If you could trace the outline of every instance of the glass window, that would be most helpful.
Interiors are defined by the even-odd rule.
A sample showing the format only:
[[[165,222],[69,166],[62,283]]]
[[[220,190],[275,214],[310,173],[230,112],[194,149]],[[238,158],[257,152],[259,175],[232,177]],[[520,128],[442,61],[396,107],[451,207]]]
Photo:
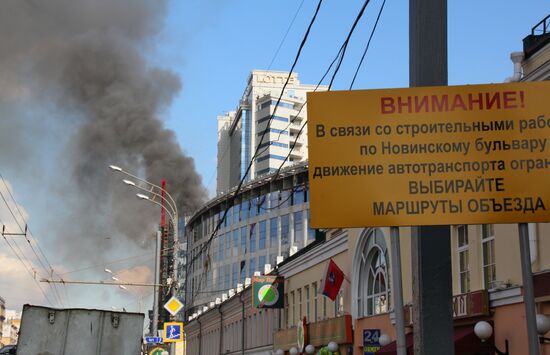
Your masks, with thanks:
[[[289,227],[290,229],[289,222],[289,216],[290,215],[286,214],[282,216],[281,217],[281,241],[282,245],[285,245],[289,243]]]
[[[225,236],[225,243],[224,256],[222,257],[226,258],[231,256],[231,243],[232,239],[231,236],[231,232],[227,232]]]
[[[232,233],[233,233],[233,253],[232,251],[233,256],[237,256],[238,255],[239,243],[239,229],[235,229]]]
[[[218,246],[218,255],[217,260],[220,261],[222,260],[224,251],[224,235],[222,234],[219,235]]]
[[[296,205],[301,204],[305,202],[305,187],[302,185],[298,186],[297,186],[294,193],[294,205]]]
[[[243,221],[248,219],[250,206],[250,201],[249,201],[245,199],[245,200],[242,201],[241,206],[241,220],[243,220]]]
[[[315,281],[312,285],[312,290],[314,299],[313,310],[313,321],[317,321],[318,319],[318,295],[317,284]]]
[[[302,211],[296,211],[298,212],[294,212],[294,227],[295,241],[302,241],[304,236],[303,226]]]
[[[257,271],[256,268],[255,257],[251,257],[250,259],[249,266],[249,277],[252,277],[255,271]]]
[[[266,195],[261,195],[259,198],[259,210],[258,214],[260,215],[264,213],[268,210],[268,196]]]
[[[231,225],[233,216],[233,207],[230,207],[227,212],[227,214],[225,220],[225,226],[227,226]]]
[[[212,249],[212,261],[218,261],[218,248],[214,245]],[[194,268],[196,264],[196,259],[194,263],[193,261],[193,268]],[[220,241],[218,237],[218,245]]]
[[[468,225],[462,225],[457,227],[457,232],[458,236],[457,240],[458,244],[457,252],[458,250],[459,268],[459,281],[460,293],[466,293],[470,291],[469,257]]]
[[[359,317],[378,314],[387,312],[389,308],[390,293],[388,280],[387,251],[384,235],[380,229],[369,230],[366,244],[362,252],[362,256],[359,271],[359,279],[367,281],[364,287],[358,287],[358,295]],[[335,312],[339,313],[340,301],[338,298],[335,305]]]
[[[308,208],[307,213],[307,227],[308,225],[307,232],[308,240],[314,240],[316,235],[315,230],[316,229],[311,228],[310,214],[310,210]]]
[[[301,320],[303,315],[302,302],[302,290],[301,288],[297,290],[298,311],[298,321],[300,321]]]
[[[264,266],[266,263],[266,256],[264,255],[260,256],[258,261],[259,261],[258,265],[259,271],[263,272],[262,273],[262,275],[264,270]]]
[[[266,248],[266,221],[264,220],[259,222],[259,249],[262,250]]]
[[[256,223],[254,223],[250,225],[250,253],[252,253],[256,251]]]
[[[242,255],[246,254],[246,241],[247,231],[246,233],[247,228],[246,225],[245,227],[241,227],[241,253]]]
[[[270,247],[276,247],[277,245],[278,231],[278,218],[276,217],[270,219]]]
[[[240,220],[240,216],[241,204],[235,204],[235,205],[233,208],[233,224],[237,224]]]
[[[280,208],[282,208],[289,207],[291,204],[291,198],[292,196],[291,191],[287,190],[284,190],[280,191],[280,197],[279,204]]]
[[[492,224],[482,225],[482,259],[483,277],[485,289],[491,289],[494,285],[496,278],[495,244],[494,229]]]
[[[310,321],[311,321],[310,314],[310,290],[309,286],[305,286],[306,307],[305,311],[306,311],[305,315],[307,320]]]
[[[258,197],[255,197],[250,200],[250,217],[254,217],[257,216],[258,212],[258,206],[259,202],[258,201]]]
[[[295,320],[296,314],[296,305],[295,294],[293,290],[291,293],[292,307],[291,318],[289,323],[289,327],[294,326],[292,325],[296,324]]]
[[[246,261],[244,260],[243,259],[240,263],[240,283],[243,285],[246,277]]]
[[[278,208],[279,198],[279,191],[272,191],[269,195],[269,207],[271,210],[276,209]]]
[[[224,286],[223,288],[227,290],[228,289],[230,288],[230,274],[231,270],[230,269],[231,265],[229,264],[225,266],[225,273],[224,282]]]
[[[232,278],[231,283],[232,281],[232,286],[230,287],[236,287],[236,285],[239,281],[239,263],[234,263],[232,267]]]

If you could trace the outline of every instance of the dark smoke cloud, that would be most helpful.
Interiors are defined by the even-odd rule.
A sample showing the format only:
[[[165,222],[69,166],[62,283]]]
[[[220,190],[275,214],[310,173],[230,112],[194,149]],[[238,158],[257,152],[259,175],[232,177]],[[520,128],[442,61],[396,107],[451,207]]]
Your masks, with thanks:
[[[167,0],[1,0],[0,6],[0,101],[21,106],[46,106],[63,113],[55,115],[45,109],[44,120],[52,127],[66,148],[51,170],[70,171],[70,182],[55,185],[65,216],[56,220],[71,221],[71,233],[56,233],[64,245],[68,260],[76,261],[83,257],[90,259],[104,257],[88,251],[92,248],[109,251],[116,244],[105,236],[117,232],[140,245],[146,242],[158,215],[151,206],[137,201],[133,193],[120,183],[121,176],[116,177],[106,168],[110,164],[120,165],[159,185],[162,178],[168,181],[167,190],[176,198],[180,212],[194,211],[208,197],[192,160],[183,153],[173,132],[164,128],[160,118],[182,86],[180,80],[173,72],[152,66],[144,54],[154,48],[155,37],[161,29]],[[35,115],[22,114],[11,121],[9,130],[3,129],[0,121],[0,141],[17,141],[17,137],[24,137],[28,148],[31,139],[23,128],[32,125]],[[2,146],[1,158],[17,154],[15,145]],[[53,180],[67,175],[53,172]],[[27,148],[25,159],[33,159]]]

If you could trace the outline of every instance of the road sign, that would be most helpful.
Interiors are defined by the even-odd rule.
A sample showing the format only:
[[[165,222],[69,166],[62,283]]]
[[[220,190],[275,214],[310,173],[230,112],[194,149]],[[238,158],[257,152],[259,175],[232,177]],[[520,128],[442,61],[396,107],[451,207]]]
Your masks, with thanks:
[[[167,355],[168,353],[167,351],[161,348],[154,348],[156,349],[152,349],[149,353],[149,355]]]
[[[346,227],[436,225],[536,222],[550,222],[550,185],[548,181],[550,170],[550,119],[548,115],[550,82],[540,82],[481,85],[308,93],[308,110],[309,178],[311,189],[311,225],[315,228]]]
[[[168,300],[164,306],[165,309],[173,316],[175,316],[183,307],[184,306],[182,302],[177,298],[173,296]]]
[[[380,329],[363,329],[363,347],[364,355],[374,355],[381,347],[379,342],[380,334]]]
[[[182,322],[166,322],[168,323],[164,323],[164,343],[175,342],[179,342],[183,341],[183,330],[184,326]]]
[[[146,336],[145,339],[145,344],[163,344],[163,338],[159,336]]]
[[[276,276],[252,276],[252,288],[253,306],[257,308],[284,308],[284,303],[283,299],[284,291],[284,278]]]

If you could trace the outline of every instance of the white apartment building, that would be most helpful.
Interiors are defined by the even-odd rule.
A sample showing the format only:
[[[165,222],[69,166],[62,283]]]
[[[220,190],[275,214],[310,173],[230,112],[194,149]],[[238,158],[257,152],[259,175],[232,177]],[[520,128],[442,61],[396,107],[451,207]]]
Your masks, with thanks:
[[[246,177],[246,181],[253,180],[261,176],[277,170],[289,155],[283,167],[286,167],[298,162],[307,160],[308,147],[307,142],[307,117],[306,92],[315,90],[316,85],[307,85],[301,84],[296,73],[292,73],[276,111],[275,107],[288,76],[288,72],[253,70],[249,76],[247,85],[236,111],[232,111],[218,117],[218,156],[217,179],[217,193],[220,194],[237,185],[244,175],[258,145],[260,149],[259,153],[253,161],[250,171]],[[326,90],[326,86],[320,86],[317,90]],[[262,141],[262,135],[268,129]],[[293,143],[294,147],[289,156]]]

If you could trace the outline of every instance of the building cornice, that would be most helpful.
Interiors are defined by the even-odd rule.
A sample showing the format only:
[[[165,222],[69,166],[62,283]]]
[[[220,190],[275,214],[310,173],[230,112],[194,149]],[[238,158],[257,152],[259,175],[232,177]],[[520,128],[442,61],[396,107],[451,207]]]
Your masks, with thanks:
[[[304,254],[299,258],[292,260],[278,268],[279,274],[287,277],[291,277],[308,269],[334,256],[346,251],[348,248],[348,237],[347,232],[339,236],[329,239],[315,248]]]

